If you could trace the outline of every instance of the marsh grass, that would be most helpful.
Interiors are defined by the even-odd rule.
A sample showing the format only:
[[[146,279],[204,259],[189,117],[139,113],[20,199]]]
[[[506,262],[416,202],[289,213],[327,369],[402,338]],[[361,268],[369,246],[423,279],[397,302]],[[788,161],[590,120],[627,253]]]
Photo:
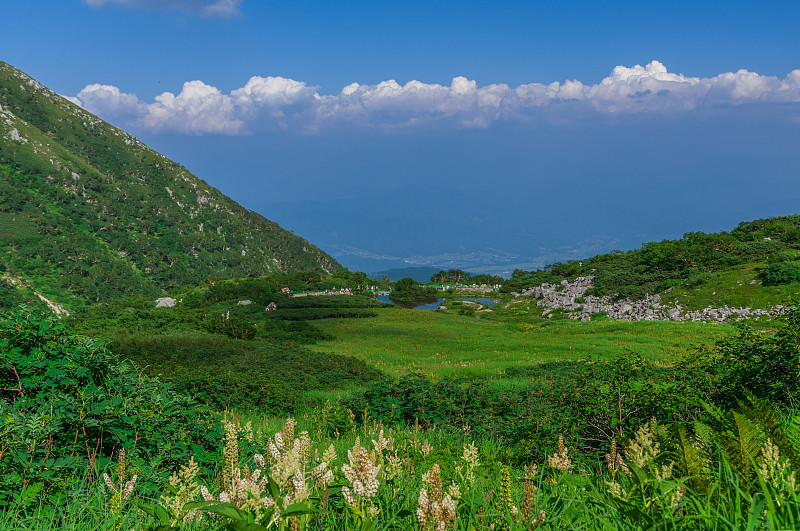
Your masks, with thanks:
[[[684,353],[700,345],[709,345],[733,328],[729,326],[698,323],[648,322],[629,322],[602,320],[584,323],[570,320],[546,321],[516,317],[511,313],[499,313],[496,319],[487,314],[480,320],[446,312],[419,311],[396,309],[378,309],[378,317],[368,320],[337,320],[317,321],[316,325],[331,338],[310,347],[319,352],[356,357],[392,377],[416,372],[434,379],[444,377],[481,377],[498,375],[509,368],[551,361],[574,361],[590,358],[609,358],[621,352],[631,352],[650,362],[671,364]]]

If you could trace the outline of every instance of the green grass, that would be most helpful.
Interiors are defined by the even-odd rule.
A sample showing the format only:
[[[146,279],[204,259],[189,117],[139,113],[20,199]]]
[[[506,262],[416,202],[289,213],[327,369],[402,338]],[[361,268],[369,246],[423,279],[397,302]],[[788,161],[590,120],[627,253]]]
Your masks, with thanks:
[[[310,348],[320,352],[353,356],[394,377],[416,372],[433,378],[450,377],[468,377],[496,375],[509,368],[549,361],[577,360],[595,356],[605,358],[621,352],[631,351],[652,362],[668,364],[697,345],[708,344],[733,329],[728,325],[663,322],[630,322],[599,320],[585,323],[571,320],[546,321],[525,319],[508,315],[509,323],[487,318],[478,320],[451,312],[420,311],[396,309],[379,309],[379,317],[366,320],[325,320],[314,323],[335,339],[318,343]]]
[[[726,305],[732,307],[765,308],[779,304],[788,305],[792,298],[800,301],[800,283],[794,283],[777,286],[762,286],[757,276],[760,270],[766,267],[766,263],[753,263],[739,266],[729,270],[707,274],[707,281],[699,285],[691,287],[677,286],[668,293],[662,295],[662,300],[666,303],[672,304],[677,303],[686,309],[697,310],[710,306],[719,307]]]

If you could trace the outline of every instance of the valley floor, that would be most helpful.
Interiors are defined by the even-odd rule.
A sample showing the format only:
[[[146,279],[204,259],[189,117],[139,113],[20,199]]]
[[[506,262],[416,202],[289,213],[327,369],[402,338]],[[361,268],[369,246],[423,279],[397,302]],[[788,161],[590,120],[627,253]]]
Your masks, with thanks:
[[[609,358],[621,352],[631,352],[650,362],[669,365],[696,346],[709,345],[733,329],[732,325],[707,323],[685,323],[650,321],[629,322],[606,319],[584,322],[569,320],[544,321],[525,314],[525,310],[495,310],[481,315],[482,319],[461,315],[451,310],[440,312],[389,308],[377,310],[378,317],[367,319],[335,319],[316,321],[316,325],[334,338],[311,346],[314,351],[353,356],[392,376],[419,373],[431,378],[496,376],[508,368],[555,361],[573,361],[590,358]]]

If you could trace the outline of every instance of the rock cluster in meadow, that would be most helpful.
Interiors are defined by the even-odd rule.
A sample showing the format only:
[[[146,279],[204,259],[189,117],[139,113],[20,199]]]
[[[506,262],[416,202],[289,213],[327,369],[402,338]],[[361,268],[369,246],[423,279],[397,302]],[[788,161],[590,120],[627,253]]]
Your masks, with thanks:
[[[738,308],[725,306],[717,308],[708,307],[701,310],[687,311],[679,304],[669,305],[663,303],[660,296],[647,294],[644,298],[638,300],[626,299],[615,300],[613,296],[599,297],[585,294],[592,285],[594,276],[576,277],[573,281],[564,280],[559,284],[544,284],[526,289],[520,293],[511,292],[515,298],[521,296],[533,296],[537,301],[537,306],[545,308],[543,315],[550,318],[554,309],[563,309],[569,318],[584,321],[590,320],[591,315],[604,311],[608,317],[627,321],[644,320],[695,321],[716,321],[739,320],[752,317],[780,315],[783,311],[783,306],[777,305],[769,309],[742,307]]]

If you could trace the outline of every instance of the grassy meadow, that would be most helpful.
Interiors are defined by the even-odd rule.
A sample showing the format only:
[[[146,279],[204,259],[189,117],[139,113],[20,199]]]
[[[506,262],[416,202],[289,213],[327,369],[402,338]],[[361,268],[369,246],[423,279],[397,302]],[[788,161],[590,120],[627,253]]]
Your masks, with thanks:
[[[724,306],[735,307],[767,308],[778,304],[790,305],[800,299],[800,283],[792,283],[767,286],[763,285],[758,275],[767,265],[766,263],[746,263],[724,271],[705,273],[702,283],[697,286],[680,285],[661,295],[664,302],[670,304],[676,303],[689,310],[700,310],[706,307],[720,307]]]
[[[310,347],[313,351],[354,357],[394,377],[417,372],[435,380],[442,377],[473,377],[496,376],[510,368],[557,361],[574,361],[589,358],[608,359],[622,352],[631,352],[650,362],[668,365],[681,358],[683,354],[699,346],[708,346],[734,328],[725,324],[685,323],[653,321],[630,322],[602,319],[589,322],[533,319],[513,311],[500,309],[491,313],[481,314],[481,320],[449,311],[408,310],[391,308],[377,310],[379,316],[369,319],[331,319],[314,322],[332,339],[321,341]]]
[[[800,524],[800,509],[795,472],[800,460],[800,416],[791,401],[799,386],[791,356],[800,332],[800,319],[790,318],[777,333],[746,332],[731,324],[616,321],[600,316],[588,322],[539,317],[534,299],[504,300],[490,310],[452,298],[443,312],[385,306],[365,296],[292,298],[272,291],[267,280],[220,281],[180,293],[176,307],[153,308],[152,301],[135,299],[84,314],[70,324],[28,308],[13,312],[0,321],[0,346],[7,357],[0,426],[0,528],[74,531],[88,529],[198,530],[377,530],[690,529],[791,529]],[[277,302],[278,311],[264,311],[270,302]]]

